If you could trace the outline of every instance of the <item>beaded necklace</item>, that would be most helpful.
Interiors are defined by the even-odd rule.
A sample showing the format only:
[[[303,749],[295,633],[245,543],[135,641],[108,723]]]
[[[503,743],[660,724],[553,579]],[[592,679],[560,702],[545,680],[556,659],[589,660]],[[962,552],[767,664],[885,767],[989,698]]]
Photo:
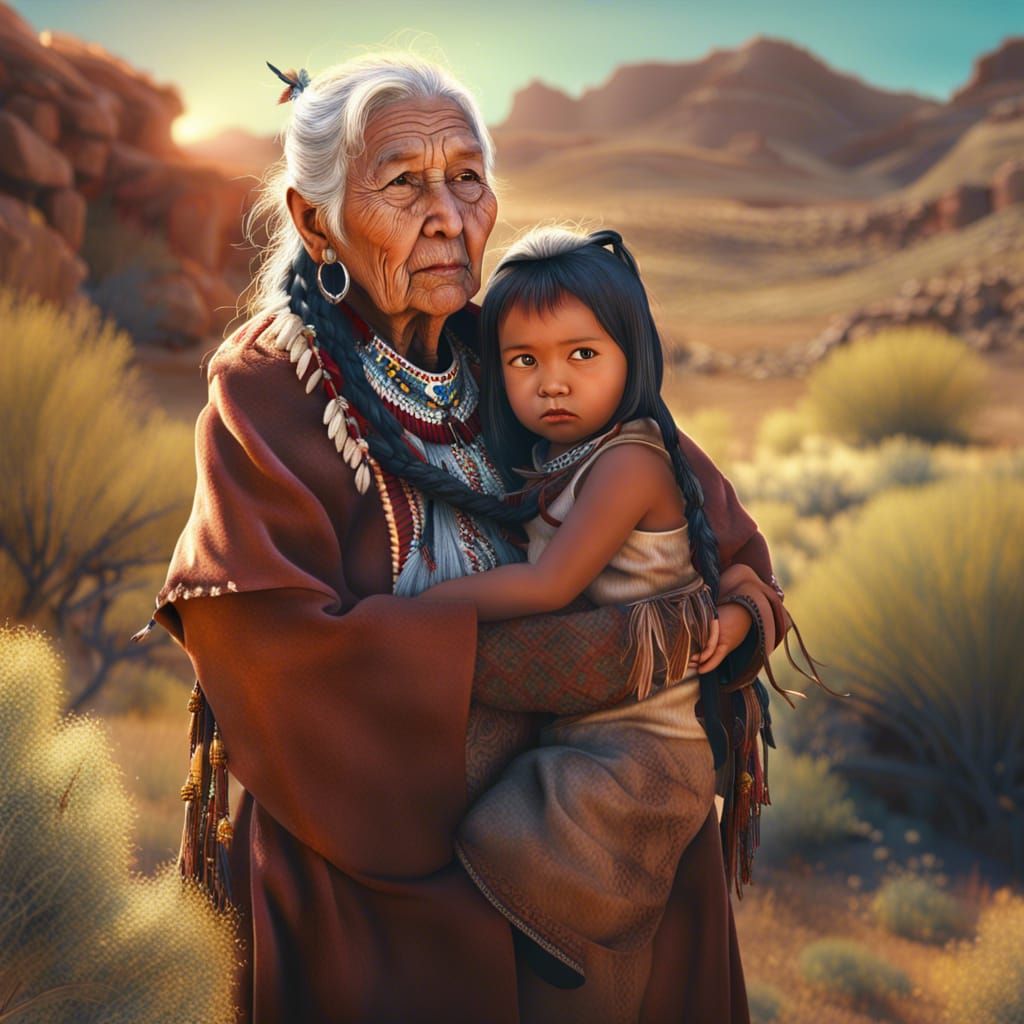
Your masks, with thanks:
[[[317,337],[316,329],[291,312],[282,311],[268,329],[267,337],[278,350],[286,351],[309,395],[322,384],[329,398],[323,417],[329,438],[355,475],[355,486],[364,495],[374,480],[388,527],[394,593],[410,596],[437,582],[522,559],[523,554],[497,525],[480,521],[460,509],[426,498],[417,488],[386,470],[371,456],[365,437],[369,424],[342,394],[342,373]],[[402,357],[373,333],[356,349],[372,389],[403,426],[408,447],[425,462],[442,468],[475,490],[499,496],[505,491],[501,477],[484,448],[478,409],[479,389],[472,371],[473,355],[453,335],[447,338],[452,364],[439,374],[423,370]]]

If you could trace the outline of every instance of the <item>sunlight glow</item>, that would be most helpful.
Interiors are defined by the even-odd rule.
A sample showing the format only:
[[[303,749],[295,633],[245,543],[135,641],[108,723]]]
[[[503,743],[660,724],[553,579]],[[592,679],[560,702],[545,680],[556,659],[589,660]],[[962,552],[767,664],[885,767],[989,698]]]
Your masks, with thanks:
[[[188,112],[175,119],[171,129],[172,138],[178,144],[187,145],[209,137],[216,133],[216,126],[212,125],[208,119],[200,115]]]

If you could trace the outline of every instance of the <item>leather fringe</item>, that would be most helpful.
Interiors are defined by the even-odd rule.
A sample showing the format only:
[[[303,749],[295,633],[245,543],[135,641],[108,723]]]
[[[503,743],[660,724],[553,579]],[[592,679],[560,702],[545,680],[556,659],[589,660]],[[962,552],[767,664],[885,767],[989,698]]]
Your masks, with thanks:
[[[760,843],[760,816],[762,807],[771,805],[767,777],[768,748],[775,745],[772,734],[768,691],[756,676],[751,680],[722,687],[723,699],[730,702],[732,715],[729,771],[731,782],[726,791],[721,826],[727,877],[741,899],[744,886],[750,884],[753,858]],[[800,674],[834,696],[841,696],[826,685],[818,673],[819,662],[810,655],[795,623],[788,615],[788,629],[783,635],[783,645],[788,660]],[[765,642],[765,628],[756,602],[746,595],[730,595],[722,601],[742,604],[751,614],[757,634],[758,652],[763,670],[773,688],[793,707],[793,697],[805,698],[806,694],[782,688],[774,676]],[[788,630],[793,630],[809,671],[796,662],[789,647]]]
[[[182,877],[196,882],[207,891],[216,907],[221,910],[227,909],[232,901],[228,857],[228,851],[232,837],[229,808],[227,757],[216,721],[197,680],[188,703],[190,715],[189,736],[189,769],[185,784],[181,787],[181,797],[186,805],[178,864]]]
[[[726,792],[721,824],[727,876],[739,899],[743,897],[743,886],[751,883],[753,857],[760,844],[760,817],[762,807],[771,804],[767,780],[767,750],[771,742],[767,712],[767,692],[757,683],[737,691],[731,696],[734,706],[732,729],[732,784]]]
[[[668,686],[686,677],[692,652],[704,648],[717,612],[710,589],[699,576],[691,585],[633,603],[630,610],[629,625],[630,649],[633,659],[628,681],[630,692],[636,691],[638,701],[647,698],[652,693],[657,651],[666,670],[664,686]],[[674,639],[670,650],[666,639],[674,630]]]

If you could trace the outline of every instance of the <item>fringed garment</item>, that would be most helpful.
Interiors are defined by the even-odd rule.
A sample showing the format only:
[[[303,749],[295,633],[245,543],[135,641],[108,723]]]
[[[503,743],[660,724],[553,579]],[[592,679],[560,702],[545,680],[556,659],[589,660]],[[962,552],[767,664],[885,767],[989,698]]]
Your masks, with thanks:
[[[231,861],[231,897],[240,912],[243,946],[237,985],[239,1019],[250,1023],[293,1020],[419,1024],[536,1024],[620,1019],[619,1010],[592,1005],[595,992],[616,991],[637,1004],[640,1024],[678,1024],[679,1020],[748,1022],[742,976],[714,817],[709,817],[678,863],[668,908],[652,944],[636,955],[603,951],[580,991],[559,990],[540,981],[514,957],[507,924],[453,859],[452,840],[466,805],[467,760],[471,784],[489,775],[510,731],[470,711],[470,696],[482,690],[497,709],[552,710],[547,697],[531,699],[538,672],[559,689],[559,707],[600,707],[608,685],[587,660],[558,654],[583,636],[586,613],[534,617],[479,628],[471,608],[395,596],[396,583],[423,534],[415,520],[418,504],[395,502],[407,485],[374,473],[374,486],[362,494],[322,423],[323,399],[296,381],[296,367],[274,339],[275,317],[252,319],[223,344],[208,366],[210,397],[196,430],[198,480],[193,512],[177,546],[154,617],[186,648],[202,685],[192,701],[191,766],[184,795],[198,813],[189,820],[187,872],[226,896],[219,864],[227,850]],[[772,573],[767,546],[726,479],[694,443],[681,434],[679,442],[699,478],[724,565],[745,564],[757,580]],[[762,584],[749,590],[762,609],[769,652],[787,628],[781,597]],[[219,782],[225,760],[246,791],[230,839]],[[476,311],[470,306],[446,325],[471,350],[476,344]],[[475,437],[480,427],[472,414],[463,421]],[[761,659],[752,656],[743,674],[756,673]]]
[[[703,648],[716,611],[710,592],[693,565],[687,525],[667,531],[635,531],[584,593],[596,604],[631,605],[631,676],[635,695],[612,709],[558,718],[543,730],[539,746],[515,758],[497,782],[476,800],[460,828],[456,845],[460,858],[485,895],[521,931],[554,958],[588,980],[579,998],[601,1008],[601,1021],[636,1021],[643,987],[632,975],[631,962],[642,976],[643,954],[659,926],[682,852],[704,824],[713,802],[715,777],[710,746],[695,713],[699,691],[696,671],[687,667],[691,651]],[[528,527],[530,561],[535,563],[571,509],[585,473],[606,450],[625,444],[649,445],[669,458],[653,420],[637,420],[622,425],[589,449],[556,499]],[[588,961],[598,947],[618,964],[617,974],[591,979]],[[653,690],[655,668],[667,666],[666,686]],[[670,648],[665,636],[678,638]]]

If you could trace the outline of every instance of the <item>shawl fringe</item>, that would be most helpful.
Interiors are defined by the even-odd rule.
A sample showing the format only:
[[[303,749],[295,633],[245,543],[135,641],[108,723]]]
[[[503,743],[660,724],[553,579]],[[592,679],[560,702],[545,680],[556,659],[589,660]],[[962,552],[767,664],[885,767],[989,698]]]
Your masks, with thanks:
[[[227,757],[216,721],[197,679],[188,703],[188,709],[191,714],[189,732],[189,772],[180,794],[186,805],[178,865],[181,876],[196,883],[207,892],[215,906],[220,910],[227,910],[232,900],[228,855],[233,831],[229,815]]]

